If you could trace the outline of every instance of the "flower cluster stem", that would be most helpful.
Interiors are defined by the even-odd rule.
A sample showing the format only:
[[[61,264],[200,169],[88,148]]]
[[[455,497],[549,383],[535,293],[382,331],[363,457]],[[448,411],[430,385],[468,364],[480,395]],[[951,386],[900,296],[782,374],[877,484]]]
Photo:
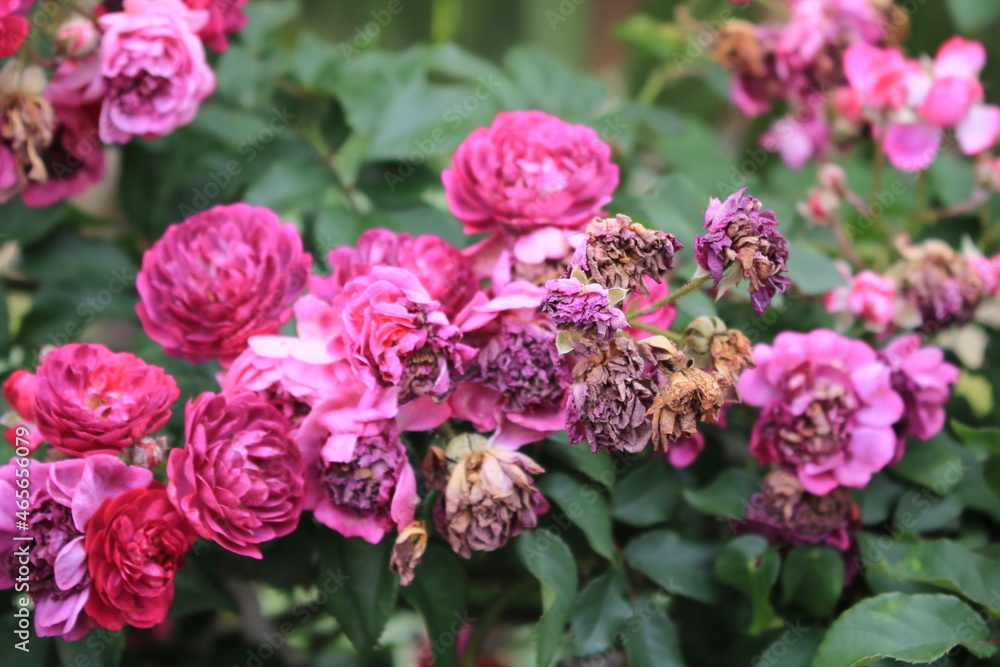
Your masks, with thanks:
[[[627,316],[630,320],[653,312],[668,304],[673,303],[690,293],[695,291],[702,287],[711,277],[710,275],[705,275],[700,277],[691,279],[678,289],[667,296],[637,311],[629,313]]]

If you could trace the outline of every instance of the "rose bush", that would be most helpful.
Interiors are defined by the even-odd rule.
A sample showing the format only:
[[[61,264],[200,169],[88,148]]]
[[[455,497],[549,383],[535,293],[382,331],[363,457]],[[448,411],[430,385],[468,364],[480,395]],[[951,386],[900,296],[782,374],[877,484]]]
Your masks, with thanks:
[[[115,0],[77,5],[0,0],[0,422],[0,585],[7,637],[0,664],[199,665],[727,665],[995,664],[997,654],[1000,427],[996,407],[1000,313],[1000,81],[991,37],[1000,22],[992,3],[817,0],[647,3],[631,17],[622,3],[388,3],[382,8],[291,0]],[[580,53],[506,44],[508,15],[531,27],[532,40]]]

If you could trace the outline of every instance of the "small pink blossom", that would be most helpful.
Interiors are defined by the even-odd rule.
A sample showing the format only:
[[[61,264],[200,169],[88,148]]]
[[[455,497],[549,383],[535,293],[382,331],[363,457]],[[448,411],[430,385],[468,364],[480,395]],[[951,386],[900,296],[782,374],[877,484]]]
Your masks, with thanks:
[[[882,276],[869,270],[864,270],[852,277],[847,273],[849,285],[838,288],[824,295],[824,303],[828,312],[846,312],[870,324],[877,330],[883,330],[892,320],[895,306],[896,284],[892,278]]]

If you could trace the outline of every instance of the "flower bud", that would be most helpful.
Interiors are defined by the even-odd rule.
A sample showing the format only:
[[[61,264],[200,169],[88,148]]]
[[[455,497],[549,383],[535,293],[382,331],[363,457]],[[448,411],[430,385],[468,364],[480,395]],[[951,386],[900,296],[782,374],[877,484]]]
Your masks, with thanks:
[[[55,35],[56,46],[65,55],[72,58],[79,58],[90,54],[95,50],[100,38],[99,30],[91,20],[83,17],[74,17],[61,25]]]
[[[428,540],[428,535],[423,521],[414,521],[401,531],[397,537],[393,548],[389,567],[390,571],[399,576],[401,585],[408,586],[413,580],[415,567],[420,563],[422,556],[426,549]]]
[[[725,323],[718,317],[702,316],[693,320],[684,331],[683,343],[686,352],[696,355],[708,355],[711,340],[714,335],[725,331]]]
[[[150,436],[145,436],[140,440],[127,448],[125,451],[126,457],[131,464],[148,469],[152,469],[159,465],[163,460],[167,447],[167,440],[165,436],[154,437]]]

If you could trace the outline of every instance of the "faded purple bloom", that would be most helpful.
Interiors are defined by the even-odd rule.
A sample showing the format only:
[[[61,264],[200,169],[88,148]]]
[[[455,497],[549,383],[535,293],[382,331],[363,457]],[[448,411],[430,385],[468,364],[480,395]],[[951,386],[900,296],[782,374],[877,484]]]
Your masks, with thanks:
[[[907,240],[901,241],[899,249],[905,260],[890,269],[889,275],[897,281],[902,302],[917,316],[910,321],[896,323],[902,325],[923,326],[934,330],[938,327],[967,324],[972,321],[983,298],[982,282],[973,264],[943,241],[931,239],[917,245],[910,245]],[[897,319],[906,319],[906,309],[901,309],[901,315],[897,315]]]
[[[617,331],[629,326],[624,313],[612,304],[612,299],[608,289],[597,283],[582,284],[578,279],[572,277],[550,280],[545,285],[547,292],[541,308],[550,314],[557,327],[576,330],[585,333],[595,334],[602,338],[612,337]]]
[[[560,403],[569,380],[569,371],[561,362],[555,343],[556,331],[551,322],[543,316],[530,322],[513,316],[504,318],[501,323],[499,332],[482,347],[476,360],[477,369],[471,379],[480,381],[488,387],[502,393],[506,397],[505,410],[520,412],[530,407],[548,403]]]
[[[902,418],[894,427],[899,438],[894,463],[904,455],[907,434],[925,441],[933,437],[943,428],[945,421],[944,405],[950,397],[950,386],[957,381],[959,374],[958,368],[944,361],[944,354],[941,349],[933,346],[921,347],[921,338],[916,333],[899,337],[879,352],[879,356],[892,370],[892,387],[902,397],[905,407]]]
[[[574,257],[574,265],[586,274],[590,279],[606,288],[618,288],[637,291],[647,297],[649,293],[644,277],[648,277],[658,283],[666,281],[666,275],[673,267],[675,252],[683,248],[674,235],[662,231],[648,229],[624,215],[619,215],[615,218],[596,219],[589,224],[587,240],[577,248]]]
[[[573,377],[567,409],[567,430],[570,444],[580,444],[586,439],[595,453],[598,449],[638,452],[646,446],[652,435],[651,423],[646,414],[656,394],[655,372],[643,354],[646,347],[628,338],[617,337],[610,340],[608,349],[599,360],[587,358],[579,362],[573,370]]]
[[[761,533],[773,540],[795,545],[825,543],[846,552],[851,546],[850,530],[858,525],[859,510],[846,487],[838,487],[823,495],[815,495],[806,491],[797,478],[779,469],[769,473],[765,479],[761,491],[751,497],[745,516],[748,521],[747,532]]]
[[[752,196],[745,196],[746,187],[722,201],[713,197],[705,214],[705,236],[697,236],[694,242],[698,265],[710,273],[716,286],[728,287],[743,278],[750,282],[749,290],[753,306],[758,315],[765,311],[776,293],[783,293],[791,282],[786,275],[789,244],[777,229],[779,223],[772,210],[761,211],[761,202]],[[724,276],[728,269],[734,272],[731,276]]]

